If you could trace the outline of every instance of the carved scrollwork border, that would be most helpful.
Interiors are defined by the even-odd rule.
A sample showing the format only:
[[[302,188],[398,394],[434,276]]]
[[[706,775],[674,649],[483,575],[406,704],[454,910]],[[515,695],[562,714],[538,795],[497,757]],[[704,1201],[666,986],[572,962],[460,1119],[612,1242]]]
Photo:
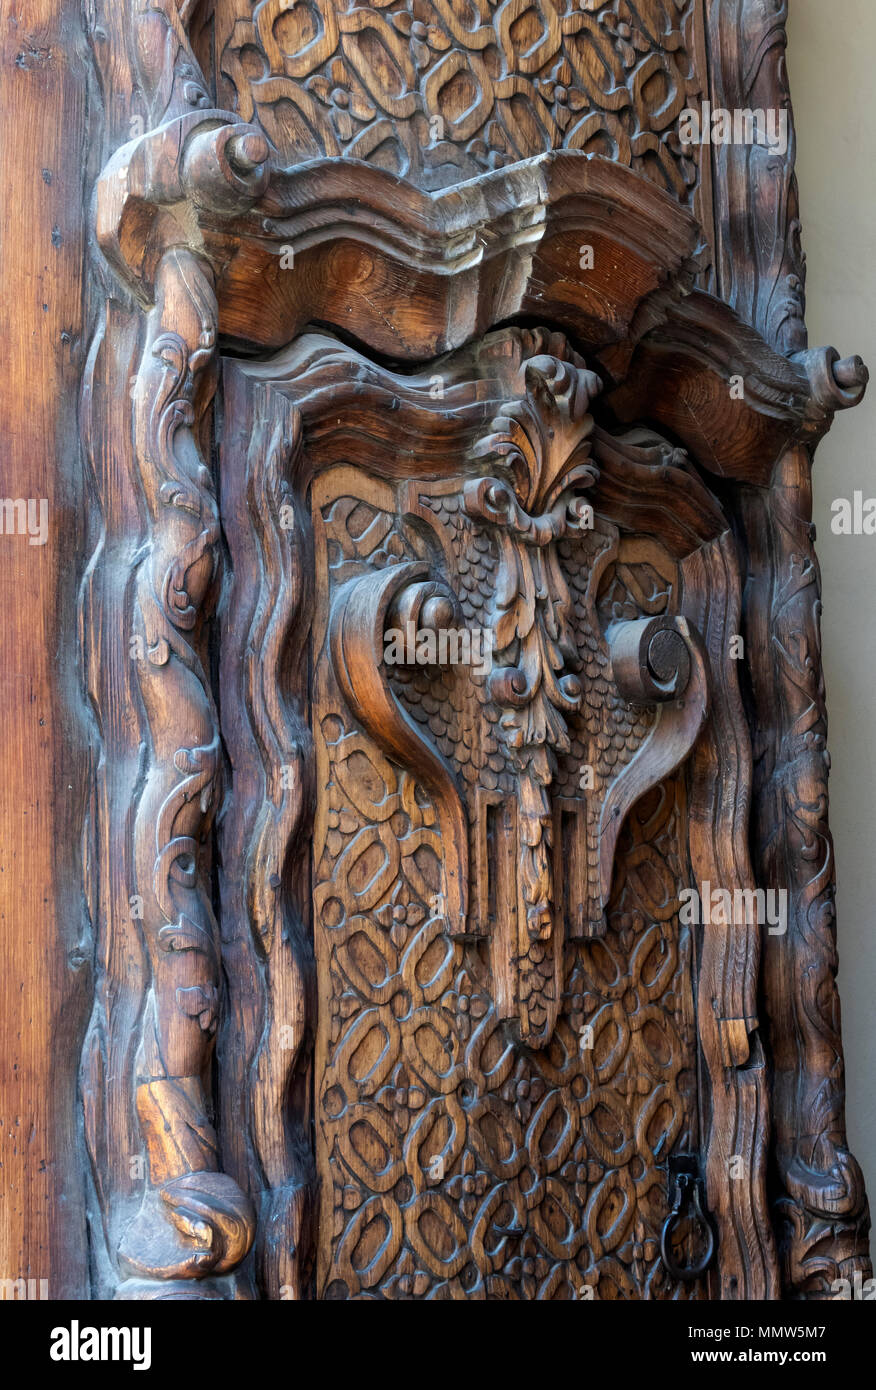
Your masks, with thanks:
[[[785,1294],[805,1298],[828,1298],[833,1280],[871,1273],[868,1206],[862,1175],[846,1139],[844,1066],[836,975],[835,864],[828,815],[827,717],[821,660],[820,579],[812,523],[811,472],[816,437],[780,455],[764,488],[742,488],[735,504],[748,567],[742,623],[748,650],[757,653],[751,668],[752,707],[757,728],[752,824],[752,850],[758,883],[789,891],[788,935],[765,938],[762,987],[773,1066],[773,1153],[780,1184],[774,1207]],[[788,0],[712,0],[708,8],[713,105],[721,108],[777,110],[788,117],[787,151],[729,145],[716,150],[716,265],[720,295],[774,348],[808,367],[814,394],[833,411],[858,403],[867,384],[867,371],[857,357],[838,364],[836,352],[808,352],[805,319],[805,270],[795,164],[795,137],[786,63]]]
[[[103,448],[118,450],[125,499],[138,519],[139,541],[132,545],[131,525],[112,541],[127,549],[127,563],[109,548],[106,528],[90,565],[81,607],[87,682],[105,748],[90,824],[91,900],[102,966],[82,1063],[87,1141],[94,1171],[101,1236],[97,1259],[99,1287],[119,1299],[210,1299],[236,1296],[232,1274],[252,1245],[256,1218],[251,1198],[223,1168],[206,1083],[222,999],[220,944],[212,908],[210,842],[223,779],[219,724],[208,672],[208,636],[220,578],[220,515],[205,447],[216,380],[217,306],[214,275],[186,209],[199,202],[216,210],[246,207],[262,190],[263,137],[213,109],[184,29],[189,7],[159,1],[90,16],[90,38],[104,74],[109,52],[143,101],[154,134],[119,147],[99,181],[94,210],[98,243],[111,261],[117,237],[138,248],[138,274],[129,282],[136,300],[122,332],[118,314],[96,335],[85,384],[83,425],[96,481]],[[114,441],[102,435],[95,396],[102,373],[131,408]],[[113,612],[122,620],[109,670],[95,662]],[[113,221],[121,199],[135,191],[144,220],[135,228]],[[120,783],[129,787],[124,821],[111,826]],[[106,519],[114,504],[112,472],[97,499]],[[122,606],[112,588],[120,571],[126,571]],[[121,711],[137,730],[112,728]],[[126,769],[133,754],[138,763],[135,780]],[[132,977],[124,951],[135,953]],[[131,675],[118,672],[129,659]]]

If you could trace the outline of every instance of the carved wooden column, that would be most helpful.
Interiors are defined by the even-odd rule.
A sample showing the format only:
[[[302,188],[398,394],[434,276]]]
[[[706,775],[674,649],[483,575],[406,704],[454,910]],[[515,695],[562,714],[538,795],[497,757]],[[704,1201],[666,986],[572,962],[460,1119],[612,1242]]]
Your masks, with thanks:
[[[130,929],[98,916],[107,960],[82,1061],[87,1133],[101,1206],[111,1287],[120,1298],[217,1297],[220,1287],[204,1279],[232,1271],[249,1249],[255,1228],[252,1202],[222,1167],[206,1084],[220,1001],[220,944],[210,896],[210,835],[221,786],[220,731],[207,668],[209,623],[219,572],[220,520],[204,447],[216,378],[217,312],[214,275],[186,209],[201,206],[222,213],[248,206],[262,191],[267,142],[223,113],[203,113],[209,100],[175,6],[130,9],[122,36],[155,129],[117,151],[99,180],[95,206],[96,238],[103,253],[144,306],[139,326],[139,364],[125,391],[131,340],[120,335],[107,343],[111,371],[130,402],[130,485],[138,487],[145,529],[136,548],[130,535],[120,649],[133,669],[130,712],[142,721],[138,774],[125,815],[130,828],[125,874],[110,912],[129,915],[141,954],[133,979],[123,957]],[[127,684],[92,666],[92,694],[98,707],[115,705]],[[106,615],[93,585],[84,610],[86,634],[93,639]],[[97,877],[110,876],[119,849],[105,823]],[[136,1205],[112,1180],[127,1165],[129,1180],[145,1179]],[[130,1035],[118,1039],[113,1027],[132,986]],[[125,776],[121,759],[111,757],[106,783]],[[96,449],[100,427],[87,415],[88,443]],[[88,384],[90,410],[95,411],[93,375]],[[95,556],[95,572],[105,563],[101,547]]]
[[[763,989],[775,1066],[773,1100],[775,1155],[783,1189],[775,1204],[786,1289],[797,1296],[826,1297],[835,1278],[870,1277],[868,1206],[861,1173],[846,1140],[844,1070],[836,976],[835,867],[828,818],[827,720],[821,663],[820,583],[811,506],[812,446],[799,446],[778,460],[769,491],[745,492],[738,503],[751,580],[744,614],[757,732],[753,848],[760,882],[788,889],[791,909],[788,936],[766,941]],[[794,166],[795,139],[785,59],[787,2],[765,7],[754,0],[713,0],[709,18],[717,49],[711,88],[714,104],[729,108],[772,108],[786,113],[790,140],[785,155],[723,146],[720,150],[716,228],[719,293],[772,344],[809,368],[815,398],[830,412],[858,404],[868,377],[860,359],[839,360],[839,353],[808,353],[804,311],[805,268]]]

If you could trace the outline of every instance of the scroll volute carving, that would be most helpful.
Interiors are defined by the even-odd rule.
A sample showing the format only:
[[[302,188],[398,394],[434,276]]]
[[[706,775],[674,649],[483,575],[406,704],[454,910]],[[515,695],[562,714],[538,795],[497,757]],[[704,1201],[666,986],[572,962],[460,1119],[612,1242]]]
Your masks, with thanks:
[[[707,714],[707,666],[697,631],[683,616],[670,614],[602,625],[595,606],[600,578],[617,553],[620,530],[596,510],[600,451],[591,406],[602,384],[582,363],[527,348],[518,336],[504,336],[519,356],[505,367],[507,396],[464,451],[457,474],[403,488],[399,511],[428,535],[435,561],[398,563],[349,581],[336,593],[330,621],[330,654],[341,690],[355,717],[389,757],[411,771],[436,804],[442,837],[445,883],[436,906],[450,935],[489,937],[498,1008],[520,1042],[537,1049],[550,1040],[560,1005],[563,937],[602,935],[618,834],[629,808],[688,755]],[[456,713],[442,736],[443,755],[423,726],[419,700],[430,708],[429,677],[454,666],[448,636],[480,646],[484,660],[456,670]],[[493,749],[490,765],[502,773],[473,787],[462,765],[475,745]],[[573,598],[559,547],[576,552],[577,602]],[[558,762],[563,761],[564,785],[574,776],[575,795],[557,793]],[[476,602],[469,579],[480,561]],[[402,668],[420,669],[413,687]],[[406,639],[395,652],[392,637],[400,632]]]
[[[396,762],[410,767],[436,802],[445,854],[444,910],[449,934],[464,933],[468,906],[468,858],[466,821],[451,767],[431,744],[424,739],[413,720],[394,696],[384,665],[385,632],[399,623],[414,623],[416,632],[426,631],[424,624],[447,627],[458,611],[452,595],[443,586],[423,582],[429,568],[426,564],[410,563],[391,567],[350,582],[338,593],[331,615],[330,634],[332,659],[340,685],[353,713],[363,726]]]

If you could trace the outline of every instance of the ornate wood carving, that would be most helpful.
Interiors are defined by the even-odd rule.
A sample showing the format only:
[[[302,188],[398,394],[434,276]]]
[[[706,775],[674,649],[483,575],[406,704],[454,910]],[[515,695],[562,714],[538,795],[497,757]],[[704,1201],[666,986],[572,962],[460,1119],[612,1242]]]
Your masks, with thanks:
[[[503,943],[495,973],[510,984],[499,1011],[515,1016],[520,1039],[535,1047],[548,1044],[559,1010],[562,922],[554,935],[561,904],[553,868],[555,811],[551,798],[558,757],[571,751],[570,716],[581,712],[586,690],[575,668],[581,636],[570,625],[572,600],[556,547],[593,529],[593,509],[586,496],[598,477],[599,442],[589,406],[602,387],[593,373],[542,350],[538,334],[532,341],[499,338],[481,353],[481,368],[504,352],[514,391],[468,451],[468,474],[432,485],[414,483],[401,506],[437,530],[449,573],[426,585],[428,565],[416,562],[349,582],[332,600],[331,639],[335,673],[350,710],[388,756],[415,769],[421,785],[435,797],[443,849],[446,928],[450,936],[487,930],[481,912],[468,915],[469,856],[465,813],[451,767],[421,734],[394,691],[383,657],[387,629],[410,634],[406,664],[416,668],[416,641],[466,622],[466,579],[480,552],[497,567],[494,586],[479,597],[490,670],[476,692],[501,748],[516,814],[509,849],[515,929]],[[626,745],[612,777],[596,760],[593,792],[577,804],[584,838],[578,847],[582,881],[571,928],[574,934],[601,935],[618,831],[629,806],[686,757],[700,729],[707,705],[706,674],[697,639],[683,620],[648,618],[614,624],[602,639],[591,629],[582,638],[602,648],[597,666],[618,662],[614,700],[659,707],[651,728],[633,733],[621,719]],[[610,536],[599,535],[593,559],[596,580],[614,550]],[[407,381],[407,392],[429,401],[430,380]],[[444,536],[450,514],[459,517],[462,529],[454,542]],[[585,697],[598,724],[599,694]],[[482,716],[471,699],[467,716],[474,726]],[[454,378],[460,368],[447,362],[442,371]],[[543,345],[563,352],[562,343]]]
[[[265,142],[223,113],[204,115],[208,97],[175,5],[130,9],[121,32],[92,25],[95,43],[119,42],[157,129],[116,153],[99,182],[96,200],[97,237],[106,255],[127,267],[132,288],[145,303],[137,348],[125,343],[121,360],[139,359],[130,382],[131,483],[138,487],[145,531],[130,561],[122,638],[135,673],[135,707],[142,720],[140,765],[128,808],[127,882],[116,884],[136,928],[141,962],[131,1006],[132,1043],[113,1034],[126,965],[116,953],[129,933],[100,922],[110,963],[85,1048],[86,1132],[98,1183],[106,1245],[104,1278],[119,1298],[228,1297],[215,1279],[234,1269],[251,1246],[256,1219],[251,1200],[222,1166],[206,1086],[220,1003],[219,939],[210,893],[210,841],[221,781],[220,731],[207,668],[207,640],[219,569],[220,517],[204,447],[216,376],[217,309],[214,272],[194,235],[184,199],[216,211],[246,206],[261,192]],[[107,1183],[104,1154],[113,1145],[112,1176],[126,1165],[141,1177],[139,1198]],[[84,608],[88,632],[95,633],[103,613],[95,584]],[[90,668],[95,699],[104,704],[104,677]],[[135,226],[122,226],[133,203]]]
[[[90,36],[107,112],[106,152],[93,203],[99,291],[111,300],[92,344],[82,410],[99,538],[82,588],[81,637],[96,749],[86,880],[99,972],[81,1068],[98,1292],[124,1298],[329,1298],[780,1297],[778,1234],[788,1292],[819,1295],[839,1270],[865,1269],[866,1197],[844,1136],[815,566],[807,512],[809,455],[837,409],[857,403],[867,376],[858,360],[804,350],[793,161],[721,151],[714,205],[708,161],[678,144],[679,112],[707,92],[727,106],[784,100],[783,9],[737,0],[540,0],[290,5],[219,0],[211,8],[157,0],[89,11]],[[690,880],[742,895],[769,884],[792,892],[789,936],[770,939],[749,916],[694,937],[678,910]],[[696,1241],[664,1260],[676,1161],[714,1220],[714,1267],[694,1276]],[[751,567],[745,602],[755,756],[731,643],[742,625],[744,565]],[[491,635],[478,660],[441,655],[447,632]],[[771,1216],[766,1194],[770,1129],[781,1192]],[[218,1135],[210,1071],[218,1034]]]
[[[636,1076],[632,1039],[659,1014],[648,1011],[627,1025],[580,982],[606,975],[601,957],[586,960],[589,929],[606,935],[599,892],[603,806],[655,728],[653,677],[646,694],[620,633],[641,620],[621,617],[608,641],[596,612],[596,589],[620,542],[609,520],[591,534],[566,487],[595,489],[602,453],[587,406],[599,383],[574,363],[545,355],[537,336],[505,335],[441,367],[450,393],[476,370],[496,374],[469,387],[476,413],[466,480],[448,426],[465,439],[465,421],[436,403],[428,424],[430,378],[405,378],[392,436],[408,455],[414,430],[441,480],[377,485],[366,474],[386,471],[382,397],[400,389],[400,379],[373,372],[370,410],[355,423],[358,469],[329,468],[313,491],[318,577],[329,632],[314,631],[314,717],[321,798],[314,855],[317,956],[323,1012],[318,1041],[317,1148],[324,1198],[335,1197],[321,1221],[317,1294],[326,1297],[549,1297],[574,1295],[580,1281],[609,1296],[664,1286],[656,1236],[667,1211],[650,1165],[636,1166],[633,1113],[603,1081],[628,1064]],[[414,607],[403,596],[424,583],[422,544],[432,553],[433,599],[475,625],[486,614],[499,625],[519,599],[520,560],[504,531],[510,520],[516,532],[555,546],[553,581],[564,589],[563,617],[570,676],[589,666],[588,712],[580,712],[580,696],[563,711],[564,742],[553,736],[545,782],[555,806],[539,798],[528,826],[516,732],[535,680],[510,684],[507,671],[525,671],[531,627],[515,619],[516,635],[498,633],[491,675],[449,669],[441,685],[415,665],[378,669],[385,628]],[[454,773],[467,809],[475,894],[465,923],[441,918],[452,897],[452,846],[430,788],[444,795]],[[672,1030],[666,1082],[650,1089],[638,1122],[661,1152],[672,1134],[693,1124],[688,1076],[676,1087],[683,1045]],[[321,460],[318,388],[320,373],[313,353],[305,395],[292,361],[273,364],[305,418],[305,449],[314,468]],[[667,495],[681,485],[682,469],[666,467],[671,449],[605,439],[605,459],[660,474]],[[552,851],[573,845],[598,907],[553,902]],[[636,716],[612,689],[611,650],[620,651],[627,693],[653,704]],[[545,455],[508,423],[542,418]],[[591,738],[596,762],[592,798],[578,788]],[[661,919],[673,915],[671,876],[659,869]],[[716,527],[718,511],[703,492],[698,520],[707,535]],[[545,891],[545,916],[526,919],[530,887]],[[662,937],[656,924],[636,957],[641,970]],[[631,492],[630,475],[613,479],[620,514]],[[644,626],[678,635],[681,624],[648,616]],[[579,1042],[586,1027],[600,1035],[593,1061]],[[547,851],[544,875],[532,874],[531,847]],[[695,731],[705,710],[694,679],[691,700]],[[367,653],[365,692],[350,667]],[[607,1229],[600,1215],[616,1200],[622,1211]],[[545,985],[532,988],[533,967],[546,962]],[[558,593],[532,577],[531,597]],[[668,1132],[649,1120],[665,1102]],[[325,366],[336,366],[339,351],[325,344]],[[520,501],[535,505],[548,482],[536,521]],[[623,1244],[634,1229],[646,1255]],[[574,562],[575,601],[563,573]],[[434,778],[429,764],[440,755],[442,774]],[[441,430],[442,454],[427,444]],[[362,366],[348,353],[350,375]]]
[[[703,7],[699,0],[642,0],[636,5],[597,0],[580,5],[568,0],[510,0],[497,6],[484,0],[462,5],[450,0],[418,0],[413,6],[396,1],[353,7],[327,0],[312,7],[287,7],[275,0],[253,5],[237,0],[221,7],[216,43],[229,106],[262,126],[285,165],[325,156],[371,161],[428,189],[441,188],[557,148],[578,149],[629,166],[668,188],[679,202],[687,202],[698,179],[697,157],[682,148],[677,134],[679,113],[704,91]]]
[[[371,1174],[371,1184],[349,1144],[373,1130],[381,1139],[363,1139],[366,1154],[377,1143],[385,1165],[403,1161],[404,1144],[386,1076],[398,1065],[419,1105],[437,1084],[436,1101],[448,1085],[397,1030],[409,1015],[394,1015],[389,1000],[402,1009],[413,970],[422,953],[436,950],[442,932],[468,953],[481,937],[489,937],[492,985],[489,1008],[496,1028],[516,1014],[513,977],[500,964],[515,959],[513,938],[509,949],[507,923],[518,898],[516,849],[507,858],[512,874],[496,865],[497,844],[516,843],[515,802],[485,783],[483,795],[468,798],[468,822],[476,828],[468,845],[471,882],[479,896],[469,903],[466,934],[454,930],[460,907],[442,874],[441,864],[454,857],[454,830],[436,839],[437,826],[454,823],[452,773],[460,786],[456,728],[467,703],[452,679],[442,705],[432,676],[398,667],[381,674],[378,660],[388,624],[443,603],[445,616],[458,610],[473,624],[499,586],[496,568],[448,539],[460,526],[470,528],[483,509],[483,480],[495,452],[481,447],[488,421],[487,438],[506,440],[509,421],[522,412],[507,405],[508,385],[493,406],[494,385],[484,387],[483,376],[509,374],[519,398],[526,382],[525,360],[502,365],[501,345],[507,337],[439,364],[443,398],[430,397],[436,377],[392,376],[329,340],[303,339],[268,365],[235,364],[226,379],[226,394],[244,440],[273,397],[286,397],[305,422],[300,488],[318,473],[324,480],[312,506],[317,527],[317,556],[326,555],[338,594],[320,578],[315,612],[333,616],[335,658],[316,668],[314,694],[322,720],[317,740],[317,787],[338,787],[317,817],[316,848],[316,931],[321,999],[331,999],[331,1013],[319,1023],[316,1069],[324,1081],[315,1101],[325,1133],[319,1165],[323,1179],[359,1172],[358,1201],[351,1191],[338,1191],[339,1210],[356,1210],[366,1200],[368,1216],[350,1230],[349,1241],[382,1209],[399,1240],[404,1211],[381,1199],[384,1178]],[[685,586],[715,667],[720,670],[720,722],[700,763],[694,798],[698,874],[741,890],[752,886],[745,844],[746,820],[739,790],[750,776],[739,696],[729,698],[736,679],[728,641],[738,622],[738,579],[725,516],[672,449],[648,434],[615,439],[598,426],[585,432],[586,457],[575,460],[586,497],[626,530],[659,528],[677,563],[687,557]],[[722,1296],[775,1297],[776,1285],[764,1185],[726,1183],[727,1164],[741,1155],[747,1171],[763,1173],[766,1135],[766,1076],[756,1037],[757,928],[734,926],[736,968],[726,975],[724,936],[706,940],[700,1000],[715,1024],[701,1039],[713,1079],[709,1199],[722,1231],[726,1273]],[[614,643],[602,639],[606,652],[615,652],[624,683],[642,680],[637,645],[620,639],[641,633],[642,612],[627,599],[602,626]],[[581,793],[573,775],[556,788],[562,833],[554,843],[565,850],[580,832]],[[399,984],[382,975],[378,993],[354,961],[358,953],[390,950],[399,954]],[[365,1288],[348,1270],[339,1283],[329,1274],[335,1265],[321,1234],[319,1290],[357,1294]],[[508,449],[502,460],[510,480],[493,494],[506,502],[503,517],[519,518],[520,500],[513,487],[515,450]],[[385,761],[385,755],[422,771],[431,810]],[[458,476],[459,460],[468,456],[482,481],[468,488],[474,519],[466,509],[466,485]],[[410,866],[397,881],[388,866],[372,885],[369,855]],[[432,749],[430,758],[413,748],[411,722],[419,716]],[[727,846],[715,823],[715,804],[724,804],[735,833]],[[593,914],[567,911],[564,923],[569,944]],[[491,923],[489,901],[481,906],[489,873],[494,872],[500,909]],[[603,551],[602,567],[612,558],[604,533],[584,530],[580,535]],[[563,571],[575,555],[567,534],[555,542]],[[372,1076],[364,1059],[383,1037],[385,1049]],[[353,1055],[369,1077],[363,1089],[348,1075]],[[398,861],[399,816],[404,819],[411,845]],[[433,531],[441,522],[429,565],[423,522]],[[730,1252],[734,1231],[751,1230],[754,1238]],[[431,844],[431,882],[416,865]],[[589,861],[586,829],[577,861],[580,873]],[[599,883],[599,832],[589,860]],[[661,609],[645,606],[645,635]],[[558,466],[562,478],[562,430],[555,430]],[[790,436],[804,426],[790,415],[783,426]],[[540,361],[531,379],[538,390],[545,388]],[[417,467],[425,473],[424,481],[402,484]],[[364,803],[350,766],[369,788]],[[470,579],[457,591],[459,559]],[[648,756],[643,765],[660,778],[659,762]],[[572,650],[587,650],[578,627]],[[519,474],[524,498],[529,474],[521,464]],[[447,1022],[439,1012],[435,1026],[445,1038]],[[343,1061],[328,1062],[343,1039]],[[548,380],[560,379],[560,365],[551,364]],[[325,637],[315,632],[314,651],[322,651]],[[505,1036],[522,1041],[518,1025]],[[345,415],[345,402],[357,402],[356,411]],[[488,549],[493,523],[480,541]],[[362,472],[387,481],[366,483]],[[491,757],[500,753],[500,741],[494,738]],[[454,1072],[454,1087],[462,1083],[464,1072]],[[401,1253],[395,1235],[387,1248]],[[598,678],[599,661],[586,678]],[[358,841],[360,853],[342,847]],[[409,912],[414,935],[406,936]],[[728,1090],[727,1068],[736,1078]],[[376,1036],[367,1042],[369,1020]],[[356,471],[345,462],[355,454]],[[351,872],[358,887],[346,886]],[[330,1229],[324,1212],[320,1228]],[[534,341],[529,353],[543,351]],[[561,935],[552,931],[554,949]]]
[[[767,939],[764,963],[764,992],[775,1070],[773,1099],[774,1151],[781,1187],[776,1206],[785,1288],[796,1297],[826,1297],[834,1279],[873,1272],[868,1251],[869,1216],[863,1178],[846,1142],[844,1107],[844,1069],[836,983],[835,870],[828,818],[826,714],[820,655],[820,582],[811,512],[811,448],[798,447],[777,459],[768,492],[744,492],[738,507],[751,574],[744,620],[749,648],[758,751],[754,787],[754,851],[758,880],[789,891],[789,934]],[[787,0],[766,7],[755,0],[712,0],[708,21],[716,50],[711,91],[716,106],[783,110],[788,119],[789,145],[782,158],[761,148],[719,147],[716,174],[716,261],[720,294],[772,345],[810,367],[814,397],[833,411],[859,402],[868,378],[860,360],[806,352],[804,269],[795,167],[795,139],[785,60]]]

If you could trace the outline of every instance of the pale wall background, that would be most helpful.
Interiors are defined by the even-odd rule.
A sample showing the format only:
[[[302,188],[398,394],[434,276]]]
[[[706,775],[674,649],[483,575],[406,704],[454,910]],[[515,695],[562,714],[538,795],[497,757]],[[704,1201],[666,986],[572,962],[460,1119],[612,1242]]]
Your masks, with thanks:
[[[848,1123],[851,1147],[864,1168],[872,1210],[876,1217],[876,789],[876,537],[837,537],[830,530],[832,500],[861,490],[866,498],[876,496],[873,437],[876,424],[876,137],[874,63],[876,56],[876,0],[790,0],[788,65],[797,132],[797,167],[807,268],[807,319],[810,345],[834,344],[842,355],[860,353],[874,374],[869,395],[858,409],[838,417],[816,455],[814,506],[824,595],[823,638],[832,763],[830,794],[838,873],[838,933],[847,1081]]]

